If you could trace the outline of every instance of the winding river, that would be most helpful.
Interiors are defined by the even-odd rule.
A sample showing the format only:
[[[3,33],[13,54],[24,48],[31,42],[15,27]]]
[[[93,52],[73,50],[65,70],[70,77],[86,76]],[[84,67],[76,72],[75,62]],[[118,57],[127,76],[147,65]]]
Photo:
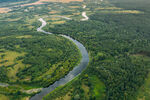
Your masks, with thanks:
[[[86,12],[82,12],[82,16],[85,18],[81,19],[81,21],[85,21],[89,20],[89,18],[86,14]],[[86,5],[84,5],[83,8],[84,10],[86,7]]]
[[[41,92],[30,98],[30,100],[42,100],[42,98],[58,87],[62,85],[64,85],[75,78],[77,76],[86,68],[89,62],[89,58],[88,53],[86,49],[81,43],[76,40],[74,40],[74,39],[70,37],[65,35],[61,35],[61,36],[66,38],[70,40],[71,41],[76,44],[76,45],[80,51],[82,56],[82,58],[79,65],[73,68],[73,70],[68,73],[65,77],[60,79],[60,80],[57,81],[53,84],[46,88],[43,88]],[[51,32],[47,32],[42,29],[42,28],[46,26],[47,23],[46,22],[43,18],[40,18],[39,21],[43,24],[38,28],[37,29],[38,32],[42,32],[46,34],[52,34]],[[83,21],[88,20],[86,17],[84,20],[80,19]],[[84,15],[85,14],[86,16],[86,13],[82,14]]]
[[[85,18],[81,19],[81,21],[85,21],[89,19],[89,18],[86,14],[86,12],[82,12],[82,16]]]
[[[88,53],[86,49],[81,43],[74,39],[68,36],[64,35],[59,35],[61,36],[68,39],[74,43],[75,43],[79,50],[80,50],[82,57],[82,58],[79,65],[73,68],[73,70],[68,73],[65,77],[60,79],[60,80],[57,81],[53,84],[46,88],[44,88],[41,90],[42,91],[29,99],[31,100],[42,100],[42,98],[58,87],[62,85],[64,85],[75,78],[77,76],[86,68],[89,62],[89,58]],[[42,24],[38,29],[37,27],[37,31],[40,32],[47,34],[52,34],[54,33],[44,31],[42,28],[46,26],[47,23],[46,22],[43,18],[40,18],[39,20]],[[82,16],[85,18],[81,19],[81,21],[86,21],[90,18],[86,15],[86,12],[82,12]],[[10,85],[6,83],[0,83],[0,86],[3,87],[7,87]],[[58,17],[68,20],[72,20],[73,19],[63,16],[55,16]],[[33,89],[26,92],[31,92],[36,89]],[[86,7],[86,5],[84,5],[83,8],[84,10]]]

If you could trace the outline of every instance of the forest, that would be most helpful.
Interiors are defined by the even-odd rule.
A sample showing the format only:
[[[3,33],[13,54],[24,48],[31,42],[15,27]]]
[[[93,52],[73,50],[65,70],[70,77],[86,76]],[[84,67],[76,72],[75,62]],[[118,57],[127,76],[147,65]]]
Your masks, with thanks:
[[[0,94],[10,98],[10,100],[18,100],[33,96],[34,93],[29,94],[20,90],[37,89],[48,86],[68,73],[73,67],[79,63],[81,56],[76,46],[70,41],[58,35],[61,34],[65,34],[75,39],[84,45],[88,51],[90,58],[89,64],[85,71],[69,83],[56,89],[43,98],[45,100],[137,100],[141,99],[145,100],[149,100],[150,96],[150,90],[149,86],[150,82],[150,37],[150,13],[149,0],[125,0],[127,1],[119,0],[104,0],[102,3],[101,0],[84,0],[84,2],[58,3],[48,3],[45,5],[39,5],[29,6],[13,8],[9,13],[0,15],[0,66],[0,82],[5,83],[12,84],[12,86],[5,87],[0,87]],[[37,19],[42,17],[47,21],[47,25],[44,29],[45,31],[54,33],[54,35],[47,35],[37,32],[36,29],[40,24]],[[86,11],[89,17],[89,21],[80,21],[82,11]],[[64,16],[74,19],[72,20],[67,20],[59,18],[51,18],[54,16],[59,16]],[[8,55],[14,55],[14,58],[6,59]],[[14,68],[18,68],[15,76],[11,72],[15,72]],[[83,10],[81,5],[85,5],[88,7]]]
[[[36,19],[31,17],[35,14],[31,12],[30,16],[26,16],[29,14],[23,12],[22,8],[19,8],[15,11],[13,11],[5,14],[1,14],[0,17],[0,29],[1,27],[0,34],[0,100],[6,100],[4,99],[15,100],[22,100],[27,99],[32,96],[41,91],[41,89],[48,86],[52,84],[56,81],[63,77],[77,65],[79,64],[80,60],[81,57],[80,52],[75,44],[71,41],[61,36],[55,35],[47,35],[37,31],[36,29],[42,24]],[[22,12],[22,14],[18,13],[16,12]],[[24,7],[27,8],[29,7]],[[17,14],[12,14],[15,13]]]
[[[66,86],[51,93],[44,99],[47,100],[53,100],[48,98],[60,99],[65,100],[66,97],[70,97],[70,100],[88,100],[87,97],[91,100],[136,100],[140,99],[145,98],[144,100],[149,100],[150,95],[146,89],[149,90],[148,85],[145,89],[145,79],[149,79],[148,75],[150,67],[150,37],[149,39],[150,33],[150,29],[149,8],[148,4],[150,3],[148,0],[144,0],[144,2],[139,0],[129,0],[125,1],[117,0],[111,0],[103,4],[104,8],[100,8],[106,11],[98,10],[94,10],[98,6],[102,6],[102,4],[95,4],[89,1],[88,1],[90,8],[88,8],[94,12],[90,16],[90,20],[87,22],[82,22],[80,23],[72,21],[63,25],[58,25],[57,29],[57,33],[61,33],[63,29],[63,33],[69,35],[82,42],[90,52],[91,62],[86,70],[79,78],[79,79],[74,82],[70,83],[70,86]],[[99,90],[99,96],[93,89],[97,86],[89,79],[93,78],[93,75],[95,75],[106,85],[99,85],[100,89]],[[145,13],[138,14],[122,12],[118,13],[114,12],[117,8],[120,9],[131,10],[137,10]],[[85,76],[86,74],[87,86],[87,90],[84,90],[83,84],[85,84]],[[56,29],[54,28],[48,30],[56,31]],[[116,9],[111,7],[115,5]],[[106,7],[109,5],[111,8]],[[57,94],[59,96],[53,96]],[[73,85],[79,83],[75,86]],[[63,91],[61,93],[58,91]],[[89,91],[87,96],[87,91]],[[110,10],[110,12],[106,10]],[[68,28],[64,28],[67,26]],[[61,30],[61,32],[58,31]]]

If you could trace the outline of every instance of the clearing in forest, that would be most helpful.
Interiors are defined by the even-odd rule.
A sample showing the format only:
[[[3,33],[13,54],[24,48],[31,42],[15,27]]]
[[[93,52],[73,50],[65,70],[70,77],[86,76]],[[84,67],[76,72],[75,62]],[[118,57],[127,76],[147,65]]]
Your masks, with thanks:
[[[15,63],[16,58],[20,56],[22,56],[26,53],[20,53],[12,51],[7,51],[0,53],[0,63],[1,61],[0,66],[9,66]],[[5,62],[4,63],[4,61],[5,61]]]
[[[52,22],[52,24],[64,24],[66,22],[64,21],[54,21],[56,22]]]
[[[82,2],[84,0],[39,0],[39,1],[32,3],[24,4],[20,6],[25,6],[36,5],[45,4],[45,2],[57,2],[68,3],[74,1]]]
[[[9,98],[7,96],[0,94],[0,100],[9,100]]]
[[[12,10],[8,8],[0,8],[0,13],[6,13]]]
[[[61,13],[58,11],[53,11],[55,10],[48,12],[51,14]]]
[[[24,35],[22,36],[18,36],[15,38],[32,38],[32,35]]]
[[[80,6],[69,6],[69,8],[80,8]]]
[[[135,10],[126,10],[114,11],[110,11],[104,10],[106,11],[101,11],[101,13],[108,13],[121,14],[139,14],[143,13],[143,12]]]

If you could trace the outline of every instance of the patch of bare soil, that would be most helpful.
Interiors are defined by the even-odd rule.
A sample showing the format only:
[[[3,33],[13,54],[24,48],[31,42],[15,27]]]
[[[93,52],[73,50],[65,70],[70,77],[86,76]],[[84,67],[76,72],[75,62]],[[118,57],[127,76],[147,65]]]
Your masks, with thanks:
[[[0,13],[7,13],[12,10],[8,8],[0,8]]]
[[[81,2],[84,0],[41,0],[39,1],[46,2],[59,2],[68,3],[72,1],[76,1]]]
[[[26,6],[35,5],[46,4],[46,2],[56,2],[69,3],[69,2],[74,1],[82,2],[84,0],[39,0],[39,1],[32,3],[24,4],[20,6]]]
[[[51,14],[55,14],[60,12],[58,11],[53,11],[49,12]]]
[[[80,8],[80,6],[69,6],[69,8]]]

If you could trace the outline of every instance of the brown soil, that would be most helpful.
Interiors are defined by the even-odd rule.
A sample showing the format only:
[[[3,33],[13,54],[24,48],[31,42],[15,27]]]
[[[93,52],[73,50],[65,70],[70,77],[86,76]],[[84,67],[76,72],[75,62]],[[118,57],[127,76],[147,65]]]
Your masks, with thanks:
[[[80,8],[80,6],[69,6],[69,8]]]
[[[51,14],[55,14],[60,12],[57,11],[53,11],[49,12]]]
[[[72,1],[77,1],[82,2],[84,0],[41,0],[39,1],[46,2],[59,2],[68,3]]]
[[[45,4],[45,2],[59,2],[68,3],[72,1],[76,1],[81,2],[84,0],[40,0],[34,3],[24,4],[20,6],[25,6],[36,5]]]
[[[6,13],[12,10],[8,8],[0,8],[0,13]]]

